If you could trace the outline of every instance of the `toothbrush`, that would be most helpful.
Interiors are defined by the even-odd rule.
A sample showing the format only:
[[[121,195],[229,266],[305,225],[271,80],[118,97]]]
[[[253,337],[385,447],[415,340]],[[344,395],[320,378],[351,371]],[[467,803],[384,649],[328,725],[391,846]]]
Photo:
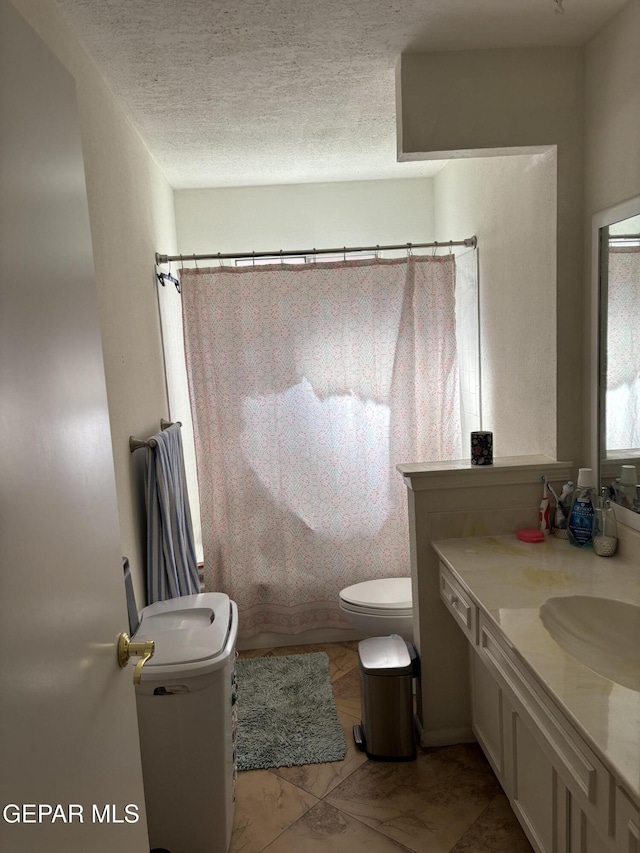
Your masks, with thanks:
[[[539,529],[547,536],[550,532],[550,502],[548,497],[546,476],[540,477],[543,484],[543,495],[539,510]]]
[[[553,488],[550,483],[548,483],[545,476],[543,475],[541,479],[543,484],[547,487],[556,501],[556,503],[560,503],[560,500],[557,494]]]

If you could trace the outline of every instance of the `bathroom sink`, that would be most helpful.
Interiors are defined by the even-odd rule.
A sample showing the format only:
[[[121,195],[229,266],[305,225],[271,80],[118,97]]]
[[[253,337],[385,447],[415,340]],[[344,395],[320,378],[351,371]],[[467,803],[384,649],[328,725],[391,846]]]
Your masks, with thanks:
[[[573,657],[599,674],[623,686],[640,692],[640,606],[613,599],[577,595],[550,598],[540,607],[540,614],[543,625],[556,642]]]

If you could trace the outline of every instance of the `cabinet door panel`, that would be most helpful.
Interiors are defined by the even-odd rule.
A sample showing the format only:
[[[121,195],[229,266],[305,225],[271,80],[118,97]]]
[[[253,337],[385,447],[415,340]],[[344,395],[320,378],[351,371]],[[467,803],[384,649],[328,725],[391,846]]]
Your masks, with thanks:
[[[640,812],[631,801],[624,790],[618,786],[616,793],[616,835],[617,849],[624,853],[640,853]]]
[[[534,848],[541,853],[551,853],[561,848],[556,842],[557,828],[556,811],[558,781],[554,768],[525,723],[520,715],[514,711],[511,716],[511,726],[513,757],[513,806],[520,819]]]
[[[496,630],[481,613],[479,624],[479,652],[484,658],[490,671],[505,688],[514,706],[529,723],[531,729],[539,733],[541,748],[547,752],[548,757],[573,793],[578,798],[590,821],[597,825],[601,833],[606,836],[612,834],[611,777],[602,763],[571,728],[569,724],[542,696],[540,688],[536,688],[525,676]]]
[[[501,783],[505,784],[503,725],[503,697],[502,690],[494,679],[478,654],[471,650],[472,701],[472,724],[474,732]]]

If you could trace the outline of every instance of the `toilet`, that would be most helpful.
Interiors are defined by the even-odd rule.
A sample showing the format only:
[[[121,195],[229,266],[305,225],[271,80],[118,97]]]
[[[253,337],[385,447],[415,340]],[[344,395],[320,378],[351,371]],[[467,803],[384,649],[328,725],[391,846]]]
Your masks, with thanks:
[[[385,636],[396,633],[409,642],[413,641],[412,593],[410,577],[400,577],[369,580],[344,588],[339,595],[339,606],[345,618],[353,628],[367,637]]]

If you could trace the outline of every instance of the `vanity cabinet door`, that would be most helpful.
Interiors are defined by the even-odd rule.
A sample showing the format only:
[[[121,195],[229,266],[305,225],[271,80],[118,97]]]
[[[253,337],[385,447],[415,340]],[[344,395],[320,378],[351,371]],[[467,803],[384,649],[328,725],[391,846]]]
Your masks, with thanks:
[[[516,710],[512,709],[506,726],[510,735],[512,751],[510,773],[511,803],[525,830],[534,849],[540,853],[553,853],[557,850],[565,849],[560,836],[565,836],[557,820],[558,813],[557,804],[560,783],[553,765],[540,745],[534,731],[530,729],[525,720]]]
[[[640,812],[632,802],[621,787],[617,787],[616,794],[616,849],[623,853],[640,853]]]
[[[571,792],[573,798],[603,838],[610,839],[613,833],[611,802],[611,777],[603,764],[571,728],[549,701],[544,698],[541,690],[526,676],[506,643],[492,624],[481,613],[479,621],[479,641],[478,652],[492,675],[502,687],[514,711],[510,735],[505,734],[505,744],[510,737],[512,744],[514,765],[518,763],[517,750],[520,730],[526,727],[539,744],[539,750],[546,755],[546,761]],[[514,776],[514,785],[518,779]]]
[[[471,696],[472,708],[472,728],[475,735],[504,789],[507,784],[504,761],[504,701],[503,690],[493,677],[479,655],[470,647]]]
[[[603,840],[576,801],[567,791],[567,812],[569,816],[569,843],[567,848],[570,853],[602,853],[615,849],[610,842]]]

